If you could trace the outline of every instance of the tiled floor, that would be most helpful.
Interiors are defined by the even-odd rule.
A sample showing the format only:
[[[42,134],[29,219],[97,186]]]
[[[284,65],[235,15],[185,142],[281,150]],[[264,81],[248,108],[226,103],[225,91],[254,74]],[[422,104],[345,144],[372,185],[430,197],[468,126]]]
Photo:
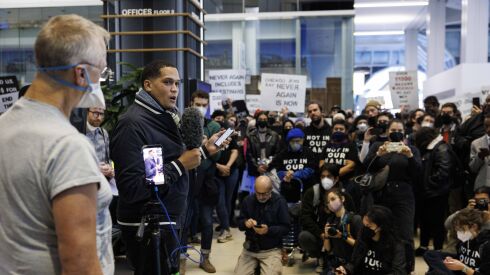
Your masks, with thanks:
[[[217,270],[216,275],[226,275],[233,274],[233,271],[238,258],[242,250],[242,246],[244,239],[244,233],[232,228],[233,240],[225,243],[217,243],[216,240],[217,234],[215,234],[212,247],[212,251],[210,260]],[[311,259],[304,263],[301,263],[301,255],[297,253],[296,257],[297,259],[295,264],[291,267],[283,267],[283,274],[314,274],[315,265],[315,261]],[[116,275],[127,275],[132,274],[126,264],[124,258],[118,258],[116,265]],[[199,268],[197,264],[193,263],[188,260],[187,263],[187,275],[201,275],[208,274]],[[416,269],[415,274],[419,275],[423,275],[427,269],[425,262],[421,258],[417,258],[416,263]],[[191,257],[198,258],[197,253],[191,253]]]

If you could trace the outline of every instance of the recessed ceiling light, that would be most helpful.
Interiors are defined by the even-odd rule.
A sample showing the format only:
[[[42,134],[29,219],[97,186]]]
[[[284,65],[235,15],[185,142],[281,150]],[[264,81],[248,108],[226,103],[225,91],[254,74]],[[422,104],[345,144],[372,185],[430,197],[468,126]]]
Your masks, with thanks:
[[[396,35],[403,35],[404,33],[404,31],[364,31],[360,32],[354,32],[354,36],[379,36]]]

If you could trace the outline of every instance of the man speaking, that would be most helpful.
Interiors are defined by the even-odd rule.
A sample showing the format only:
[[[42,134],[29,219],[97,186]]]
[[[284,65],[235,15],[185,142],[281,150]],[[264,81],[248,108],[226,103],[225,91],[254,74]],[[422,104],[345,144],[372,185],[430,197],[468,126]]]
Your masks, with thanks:
[[[112,158],[115,164],[116,180],[120,196],[118,207],[118,222],[121,226],[123,238],[127,246],[128,256],[135,268],[135,274],[156,274],[156,266],[153,248],[142,242],[136,241],[136,233],[143,214],[143,207],[150,199],[153,191],[145,183],[145,165],[142,154],[142,146],[158,144],[162,145],[162,150],[164,162],[163,169],[166,183],[159,190],[159,194],[168,212],[170,220],[165,218],[160,223],[162,229],[161,234],[160,260],[162,268],[162,275],[178,272],[179,252],[172,254],[178,246],[175,234],[172,233],[169,224],[178,232],[183,224],[186,207],[186,199],[189,189],[188,174],[187,170],[193,169],[199,166],[201,158],[205,158],[219,150],[214,144],[220,133],[213,136],[200,148],[188,149],[184,146],[179,127],[180,123],[180,117],[176,107],[177,98],[179,93],[180,77],[176,67],[163,61],[154,61],[145,67],[142,73],[141,82],[142,89],[136,94],[135,102],[120,119],[114,131],[110,149]]]

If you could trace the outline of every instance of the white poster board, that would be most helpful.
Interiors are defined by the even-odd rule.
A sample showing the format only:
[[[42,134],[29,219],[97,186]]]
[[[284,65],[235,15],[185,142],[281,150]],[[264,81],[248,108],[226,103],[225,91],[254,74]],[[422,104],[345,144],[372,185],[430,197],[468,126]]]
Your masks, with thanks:
[[[247,108],[250,114],[254,114],[257,109],[261,109],[260,96],[261,95],[246,95],[246,102]]]
[[[221,93],[213,92],[211,93],[209,93],[209,111],[211,115],[215,110],[223,110],[222,103],[222,95]]]
[[[213,93],[214,92],[222,94],[223,100],[227,100],[229,97],[232,101],[239,100],[245,100],[245,80],[246,74],[245,70],[209,70],[208,81],[211,84]]]
[[[18,83],[16,77],[17,76],[8,76],[4,77],[0,77],[0,113],[4,113],[7,109],[13,105],[16,100],[17,102],[19,92],[18,89]]]
[[[389,72],[389,82],[391,94],[391,97],[394,109],[402,109],[413,110],[419,107],[418,100],[418,92],[417,71],[399,71],[395,72]]]
[[[264,73],[261,76],[261,95],[260,99],[261,105],[264,110],[279,110],[283,107],[287,107],[290,112],[304,113],[305,105],[306,83],[306,76],[300,75],[272,74]]]

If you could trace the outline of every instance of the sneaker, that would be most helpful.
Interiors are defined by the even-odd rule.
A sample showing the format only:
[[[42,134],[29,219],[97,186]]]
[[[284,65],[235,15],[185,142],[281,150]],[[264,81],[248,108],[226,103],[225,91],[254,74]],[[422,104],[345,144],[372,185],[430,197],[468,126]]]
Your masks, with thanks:
[[[422,257],[425,253],[426,252],[428,251],[428,248],[424,247],[420,247],[416,249],[415,252],[415,256],[420,257]]]
[[[201,243],[201,239],[196,235],[195,235],[191,237],[190,236],[188,243],[191,244],[199,245]]]
[[[218,243],[224,243],[233,239],[232,236],[232,235],[229,229],[225,230],[223,230],[220,234],[217,239]]]
[[[324,260],[321,256],[319,259],[318,257],[318,263],[316,269],[315,267],[315,272],[318,273],[322,273],[324,268]]]
[[[216,269],[215,268],[211,263],[209,259],[209,255],[205,256],[203,262],[198,266],[206,272],[209,273],[216,273]]]

